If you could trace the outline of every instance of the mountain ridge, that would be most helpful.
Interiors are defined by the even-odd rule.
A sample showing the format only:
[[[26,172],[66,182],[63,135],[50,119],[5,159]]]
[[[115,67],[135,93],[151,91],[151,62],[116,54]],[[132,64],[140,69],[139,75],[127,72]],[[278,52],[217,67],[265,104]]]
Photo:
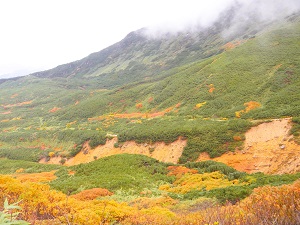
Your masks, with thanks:
[[[232,8],[227,11],[222,13],[217,21],[212,25],[208,27],[200,27],[175,33],[164,33],[158,37],[151,37],[147,33],[148,29],[144,28],[131,32],[122,40],[98,52],[93,53],[88,56],[76,61],[64,64],[48,70],[29,74],[32,76],[43,78],[69,78],[73,77],[80,78],[96,78],[97,84],[108,82],[110,88],[118,85],[122,85],[132,81],[132,75],[137,80],[147,79],[172,67],[182,65],[188,62],[204,59],[217,54],[224,50],[220,47],[233,39],[240,38],[251,38],[261,29],[268,24],[263,25],[258,29],[254,28],[254,23],[251,29],[239,33],[236,32],[224,38],[223,32],[230,27],[237,9]],[[117,80],[121,77],[121,82],[106,81],[112,78]],[[144,70],[145,74],[137,74],[136,70]],[[129,82],[124,81],[126,78]]]

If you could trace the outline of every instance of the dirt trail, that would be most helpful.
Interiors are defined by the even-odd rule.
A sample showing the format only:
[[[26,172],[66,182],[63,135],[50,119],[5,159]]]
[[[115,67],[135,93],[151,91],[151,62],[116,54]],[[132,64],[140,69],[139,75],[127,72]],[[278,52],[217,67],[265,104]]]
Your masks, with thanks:
[[[133,154],[140,154],[148,156],[156,159],[163,162],[168,162],[177,163],[179,159],[182,154],[184,147],[186,146],[187,140],[183,140],[180,138],[174,142],[167,145],[163,142],[158,142],[151,144],[138,144],[133,141],[125,142],[119,147],[114,147],[117,142],[117,137],[112,139],[107,139],[106,145],[101,145],[95,148],[96,149],[91,149],[87,142],[83,147],[83,150],[74,157],[66,161],[64,164],[68,166],[75,165],[82,163],[87,163],[95,160],[95,159],[113,155],[126,153]],[[60,157],[53,157],[47,163],[50,164],[56,164],[60,161]],[[46,163],[45,161],[39,161],[42,163]]]
[[[279,120],[274,120],[271,122],[264,123],[252,128],[245,134],[246,138],[243,150],[232,153],[227,153],[219,157],[212,159],[215,161],[222,162],[240,171],[244,171],[249,173],[260,172],[271,174],[294,173],[300,171],[300,145],[298,145],[293,141],[289,135],[289,131],[291,127],[290,119],[283,119]],[[198,161],[208,160],[209,158],[208,154],[200,154]]]

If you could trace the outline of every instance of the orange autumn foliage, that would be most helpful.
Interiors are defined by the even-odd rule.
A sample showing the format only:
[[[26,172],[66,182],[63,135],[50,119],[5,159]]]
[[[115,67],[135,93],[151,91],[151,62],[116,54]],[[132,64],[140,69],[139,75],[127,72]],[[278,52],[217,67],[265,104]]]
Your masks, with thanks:
[[[174,107],[172,107],[174,106],[170,107],[164,110],[166,113],[171,112],[172,111]]]
[[[137,103],[136,106],[137,109],[141,109],[143,106],[143,104],[141,103]]]
[[[198,171],[194,169],[190,169],[186,167],[182,166],[171,166],[167,167],[167,168],[169,172],[167,175],[170,176],[175,176],[179,177],[187,173],[195,174],[199,172]]]
[[[246,113],[250,111],[251,110],[261,107],[261,104],[259,102],[251,101],[243,104],[246,106],[245,111]]]
[[[0,205],[3,205],[4,200],[7,198],[9,202],[17,202],[22,200],[18,205],[23,208],[20,215],[20,219],[26,220],[32,224],[80,224],[84,225],[105,224],[110,224],[114,221],[121,221],[135,212],[135,209],[129,206],[125,203],[118,203],[114,201],[104,200],[81,201],[74,198],[69,198],[63,193],[50,189],[49,185],[29,182],[22,182],[11,177],[0,175]]]
[[[215,89],[214,85],[212,84],[209,85],[210,90],[209,88],[209,93],[213,93]]]
[[[3,115],[7,115],[12,113],[12,111],[8,111],[0,113]]]
[[[31,182],[49,182],[56,179],[55,172],[57,171],[50,171],[50,172],[32,173],[27,173],[19,174],[15,175],[16,178],[22,182],[30,181]],[[23,173],[18,171],[20,171],[20,170],[15,171],[18,173]],[[24,173],[24,170],[23,171]]]
[[[300,210],[300,180],[291,185],[284,185],[277,187],[266,186],[255,189],[251,195],[240,203],[240,207],[244,210],[250,213],[257,221],[261,220],[261,221],[271,217],[274,222],[272,224],[299,224],[300,220],[299,216],[297,216]]]
[[[52,113],[53,113],[61,109],[62,108],[54,107],[50,110],[48,111]]]
[[[163,207],[155,206],[157,207],[148,208],[144,208],[140,210],[128,217],[123,221],[122,220],[122,225],[167,225],[176,224],[176,221],[178,221],[178,217],[175,213],[168,209]]]
[[[244,103],[245,108],[244,110],[236,111],[235,114],[236,118],[240,118],[243,113],[248,113],[248,112],[257,108],[261,107],[261,104],[259,102],[251,101],[249,102]]]
[[[300,224],[299,212],[300,208],[300,182],[298,179],[294,184],[277,187],[266,186],[255,189],[250,196],[235,205],[227,204],[223,206],[217,206],[208,208],[193,213],[186,213],[181,216],[175,224],[187,225],[210,224],[225,224],[229,225],[233,224],[246,225],[269,224],[283,225],[292,224]]]
[[[152,97],[151,96],[148,100],[148,104],[149,103],[153,102],[154,98]]]
[[[178,201],[167,196],[154,199],[146,198],[141,198],[131,202],[130,206],[126,203],[120,203],[110,200],[97,200],[83,201],[67,196],[60,192],[50,189],[49,185],[32,183],[33,182],[22,182],[9,176],[0,175],[0,206],[7,197],[9,203],[16,202],[22,200],[19,204],[22,208],[19,219],[23,219],[35,225],[45,225],[72,224],[80,225],[109,224],[131,224],[141,225],[145,224],[166,225],[200,225],[204,224],[217,225],[223,224],[228,225],[236,224],[243,225],[272,224],[280,225],[295,224],[300,224],[300,219],[299,215],[300,207],[300,179],[293,184],[276,187],[265,186],[255,189],[250,196],[234,205],[228,203],[224,205],[203,203],[196,208],[188,208],[188,210],[181,211],[176,210],[176,205]],[[191,176],[194,174],[187,174]]]
[[[100,188],[92,188],[94,189],[90,189],[82,191],[80,193],[73,195],[70,196],[76,199],[84,201],[87,200],[93,200],[97,198],[98,197],[105,196],[109,196],[113,195],[113,193],[106,189]]]
[[[233,136],[233,140],[236,141],[241,141],[242,139],[242,137],[240,136]]]
[[[242,41],[238,40],[230,42],[229,42],[222,46],[222,50],[223,49],[227,51],[233,49],[242,44]]]
[[[158,117],[166,115],[165,114],[170,112],[176,108],[180,107],[180,103],[179,103],[174,106],[167,108],[162,111],[149,113],[150,112],[144,113],[139,112],[127,113],[116,113],[108,115],[104,115],[96,117],[88,118],[88,120],[89,122],[96,121],[106,120],[110,118],[110,119],[115,118],[129,118],[127,119],[136,118],[153,118]],[[138,103],[137,105],[136,103],[136,108],[138,109],[143,107],[142,103]],[[201,104],[205,104],[206,102],[204,103],[199,103]]]
[[[4,108],[5,109],[18,106],[28,105],[32,103],[32,99],[31,101],[27,101],[19,103],[14,104],[2,105]]]
[[[179,108],[181,106],[181,102],[180,102],[176,104],[175,107],[175,108]]]
[[[14,98],[18,96],[20,94],[16,93],[14,94],[9,98]]]

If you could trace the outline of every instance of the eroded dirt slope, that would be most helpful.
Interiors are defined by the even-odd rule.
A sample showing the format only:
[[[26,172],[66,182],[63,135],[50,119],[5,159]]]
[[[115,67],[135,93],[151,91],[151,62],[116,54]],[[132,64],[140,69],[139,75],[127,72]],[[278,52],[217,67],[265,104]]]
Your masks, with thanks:
[[[300,146],[293,141],[289,135],[289,131],[291,127],[290,119],[282,119],[280,120],[274,120],[270,122],[264,123],[252,128],[245,134],[246,138],[243,150],[224,154],[220,157],[214,158],[213,160],[224,163],[240,171],[244,171],[249,173],[258,172],[262,172],[270,174],[295,173],[300,171]],[[200,154],[198,161],[208,160],[209,156],[206,154]]]
[[[211,160],[213,160],[224,163],[240,171],[244,171],[249,173],[262,172],[272,174],[293,173],[300,172],[300,146],[295,143],[289,135],[289,131],[291,127],[290,119],[279,119],[268,122],[262,123],[256,127],[252,127],[245,135],[246,138],[243,150],[234,152],[230,152]],[[162,142],[150,144],[138,144],[133,141],[123,143],[122,146],[115,147],[118,138],[114,138],[107,141],[105,145],[101,145],[92,150],[87,143],[85,144],[83,150],[74,157],[66,161],[67,166],[90,162],[96,159],[112,155],[125,153],[134,154],[140,154],[149,156],[163,162],[168,162],[177,163],[188,141],[180,138],[176,141],[168,145]],[[198,161],[210,160],[208,154],[204,153],[199,156]],[[53,157],[48,163],[59,164],[60,157]],[[41,163],[45,163],[43,160]]]
[[[86,142],[82,150],[74,157],[66,161],[64,165],[76,165],[82,163],[87,163],[95,160],[95,159],[113,155],[126,153],[133,154],[140,154],[148,156],[156,159],[160,161],[165,162],[177,163],[182,153],[185,146],[186,146],[187,140],[183,140],[180,138],[174,142],[168,145],[163,142],[159,142],[151,144],[138,144],[133,141],[126,142],[118,147],[114,147],[117,142],[117,137],[110,140],[108,139],[105,145],[101,145],[92,150]],[[48,163],[54,164],[58,164],[61,158],[57,157],[52,157]],[[43,160],[41,163],[45,163]]]

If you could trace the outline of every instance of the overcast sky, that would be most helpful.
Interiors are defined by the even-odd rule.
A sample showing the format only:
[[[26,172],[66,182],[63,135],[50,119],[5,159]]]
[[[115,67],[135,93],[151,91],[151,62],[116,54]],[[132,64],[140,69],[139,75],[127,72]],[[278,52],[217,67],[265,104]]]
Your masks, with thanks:
[[[25,75],[31,72],[52,68],[58,65],[77,60],[111,45],[121,40],[130,32],[145,27],[153,27],[159,29],[180,29],[188,24],[199,23],[203,25],[209,24],[216,19],[220,12],[231,5],[235,0],[118,0],[107,0],[103,1],[97,0],[0,0],[0,27],[1,31],[0,40],[0,77],[7,76]],[[298,2],[295,0],[281,0],[285,1]]]

